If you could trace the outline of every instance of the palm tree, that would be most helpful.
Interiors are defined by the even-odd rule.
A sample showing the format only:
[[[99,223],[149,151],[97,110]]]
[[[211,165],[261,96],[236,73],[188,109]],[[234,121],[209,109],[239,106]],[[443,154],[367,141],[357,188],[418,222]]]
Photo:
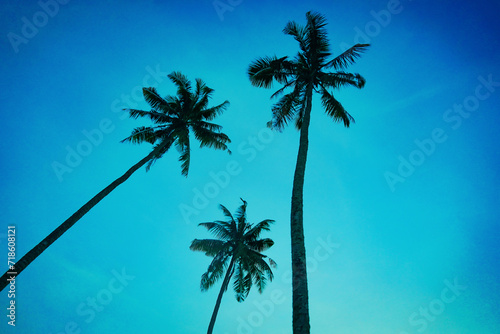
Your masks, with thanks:
[[[292,21],[288,22],[283,30],[285,34],[293,36],[299,44],[300,50],[293,60],[286,57],[261,57],[249,65],[248,73],[252,85],[259,87],[270,88],[274,80],[284,86],[273,94],[272,98],[281,96],[279,100],[272,108],[272,120],[267,123],[269,127],[281,131],[290,121],[294,120],[296,128],[301,132],[292,192],[291,211],[291,236],[293,307],[293,334],[302,334],[310,332],[307,283],[306,260],[303,225],[303,191],[308,145],[308,136],[313,92],[320,94],[322,103],[327,115],[337,122],[342,122],[346,128],[354,121],[353,117],[349,114],[329,90],[349,86],[360,88],[364,86],[365,80],[361,75],[343,72],[347,66],[353,63],[367,48],[369,44],[357,44],[331,60],[327,60],[330,55],[326,29],[326,20],[321,14],[308,12],[306,15],[307,23],[304,27]],[[289,88],[291,92],[283,94]],[[336,72],[328,72],[329,68]]]
[[[206,291],[216,283],[223,275],[225,270],[225,275],[209,325],[207,333],[211,334],[213,330],[223,294],[226,291],[232,277],[234,277],[233,286],[238,303],[244,301],[253,285],[257,286],[259,293],[265,288],[267,280],[272,281],[273,277],[271,267],[276,267],[276,263],[272,259],[260,253],[271,247],[274,243],[270,238],[259,239],[261,232],[270,230],[270,225],[275,221],[267,219],[253,225],[248,222],[246,216],[247,201],[242,200],[243,204],[238,209],[234,218],[228,209],[221,204],[220,207],[228,221],[215,221],[198,224],[207,228],[218,239],[194,239],[189,248],[194,251],[201,251],[213,258],[206,272],[201,277],[201,290]],[[267,257],[269,264],[265,261]]]
[[[154,124],[153,126],[139,127],[133,130],[131,135],[122,141],[136,143],[146,142],[154,145],[153,151],[134,165],[121,176],[97,194],[18,261],[15,266],[15,272],[20,273],[45,250],[70,228],[92,208],[116,188],[130,177],[133,173],[146,164],[146,171],[174,145],[179,149],[182,175],[187,176],[190,162],[190,149],[189,130],[193,131],[195,138],[200,141],[200,147],[209,147],[229,151],[226,145],[230,140],[227,135],[221,132],[222,126],[209,122],[224,111],[229,105],[228,101],[213,107],[207,107],[213,92],[201,79],[196,79],[194,90],[187,77],[179,72],[172,72],[168,77],[177,87],[177,95],[161,98],[155,88],[143,88],[143,94],[146,101],[151,107],[151,111],[145,111],[133,109],[129,109],[130,117],[137,119],[139,117],[149,117]],[[11,276],[7,271],[2,277],[0,291],[8,284],[8,280]]]

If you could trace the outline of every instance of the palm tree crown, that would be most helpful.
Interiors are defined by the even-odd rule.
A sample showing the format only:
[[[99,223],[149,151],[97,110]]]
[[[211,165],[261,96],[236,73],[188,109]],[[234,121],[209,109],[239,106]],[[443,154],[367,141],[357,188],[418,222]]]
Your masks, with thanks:
[[[253,285],[257,286],[258,291],[262,293],[268,281],[272,281],[273,275],[271,268],[277,266],[273,260],[262,253],[274,244],[273,240],[267,238],[259,239],[261,232],[270,230],[270,225],[275,221],[267,219],[255,224],[251,224],[247,221],[246,214],[247,202],[242,199],[243,203],[238,209],[234,217],[226,207],[220,204],[220,207],[228,221],[217,221],[200,223],[199,226],[203,226],[214,235],[217,239],[194,239],[189,248],[194,251],[200,251],[213,258],[206,272],[202,275],[200,287],[202,291],[206,291],[216,283],[226,273],[211,320],[208,334],[212,330],[223,293],[227,290],[231,278],[233,278],[233,288],[238,302],[244,301]]]
[[[207,107],[213,91],[200,79],[196,79],[194,91],[186,76],[177,71],[167,75],[177,87],[177,96],[160,97],[155,88],[143,88],[143,92],[146,102],[153,108],[149,111],[129,109],[131,118],[148,117],[156,125],[147,127],[143,126],[134,129],[131,135],[122,141],[136,143],[148,142],[155,145],[157,152],[148,163],[146,167],[147,171],[174,143],[181,154],[179,158],[181,162],[182,174],[188,176],[190,160],[190,150],[189,129],[193,132],[196,139],[200,141],[200,147],[209,147],[229,151],[225,143],[230,143],[228,136],[221,132],[222,126],[209,122],[224,111],[229,105],[228,101],[213,107]]]
[[[354,119],[333,96],[328,90],[350,85],[360,88],[364,86],[365,80],[361,75],[344,72],[348,65],[352,64],[367,48],[369,44],[357,44],[331,60],[327,60],[331,55],[325,27],[327,22],[324,17],[317,13],[306,13],[307,24],[304,28],[293,21],[288,22],[283,30],[285,34],[293,36],[299,43],[300,50],[294,59],[289,60],[287,56],[279,58],[275,56],[258,58],[249,67],[248,72],[252,85],[259,87],[270,88],[274,80],[284,86],[273,94],[272,98],[282,96],[272,109],[272,121],[268,123],[271,128],[281,130],[294,118],[297,129],[301,129],[307,104],[311,98],[311,94],[306,93],[308,87],[321,95],[321,100],[327,114],[336,121],[341,121],[347,128]],[[292,92],[283,95],[288,88]],[[327,72],[328,69],[333,69],[337,72]]]

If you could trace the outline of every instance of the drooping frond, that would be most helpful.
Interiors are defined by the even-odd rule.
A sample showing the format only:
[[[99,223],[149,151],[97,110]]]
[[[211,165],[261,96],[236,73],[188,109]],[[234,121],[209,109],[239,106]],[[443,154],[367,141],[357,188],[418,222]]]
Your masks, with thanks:
[[[182,128],[175,132],[177,132],[176,136],[177,140],[176,141],[176,145],[180,153],[179,160],[181,163],[181,173],[183,176],[187,176],[189,171],[190,161],[190,145],[188,129]]]
[[[221,252],[214,257],[207,270],[202,276],[200,286],[202,291],[207,291],[211,287],[223,276],[224,272],[227,267],[227,264],[229,257],[228,255]]]
[[[195,137],[200,143],[200,147],[210,147],[216,149],[224,150],[230,152],[226,144],[231,142],[229,138],[226,134],[210,130],[204,127],[200,126],[196,124],[192,124],[192,129]]]
[[[262,293],[266,285],[268,280],[271,281],[273,280],[274,276],[270,267],[264,259],[266,257],[256,252],[249,250],[247,257],[248,261],[251,261],[252,265],[249,269],[249,271],[252,275],[253,280],[253,284],[257,286],[259,293]]]
[[[336,100],[327,90],[323,88],[322,93],[321,101],[324,108],[328,116],[332,117],[334,121],[338,122],[342,121],[345,127],[349,127],[352,121],[354,124],[354,119],[344,108],[339,101]]]
[[[300,109],[301,104],[300,95],[298,88],[294,90],[294,91],[283,96],[280,99],[272,108],[272,120],[270,124],[269,124],[271,128],[281,131],[289,122],[295,118]]]
[[[246,271],[243,265],[243,262],[240,261],[235,269],[233,286],[235,293],[236,298],[238,302],[244,301],[248,295],[251,289],[252,283],[251,274]]]
[[[355,63],[356,59],[360,57],[368,48],[371,44],[360,44],[358,43],[345,51],[341,54],[332,60],[325,64],[324,68],[329,68],[333,67],[336,70],[342,70],[354,63]]]
[[[298,115],[297,116],[295,119],[295,126],[297,130],[300,130],[302,127],[303,119],[305,112],[306,107],[308,102],[311,97],[304,94],[304,95],[301,99],[301,103]]]
[[[159,159],[169,150],[172,145],[174,141],[172,138],[168,137],[161,138],[159,143],[154,146],[153,150],[155,150],[160,149],[154,157],[147,163],[146,167],[146,171],[149,171],[150,169],[158,159]]]

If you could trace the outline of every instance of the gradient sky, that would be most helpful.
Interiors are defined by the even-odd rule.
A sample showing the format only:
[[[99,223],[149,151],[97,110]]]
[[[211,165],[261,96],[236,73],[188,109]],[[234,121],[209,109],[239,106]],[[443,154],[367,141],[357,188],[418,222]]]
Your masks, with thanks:
[[[7,324],[7,291],[1,293],[0,333],[205,333],[221,284],[202,294],[199,282],[211,259],[188,249],[191,239],[211,237],[198,223],[223,218],[217,204],[223,204],[233,211],[240,205],[240,196],[248,201],[248,218],[253,223],[267,218],[277,220],[271,231],[263,235],[276,241],[267,254],[278,263],[274,280],[261,295],[254,289],[244,303],[237,303],[231,290],[224,296],[215,327],[215,333],[291,333],[290,241],[289,216],[292,180],[298,146],[298,133],[292,126],[281,133],[271,133],[265,126],[270,117],[272,90],[251,87],[245,70],[253,59],[265,55],[294,56],[298,49],[296,41],[281,32],[289,19],[305,25],[305,13],[311,9],[325,15],[333,54],[338,55],[346,45],[370,42],[372,48],[348,70],[361,73],[368,81],[364,89],[345,88],[335,94],[357,121],[349,130],[331,121],[323,112],[319,99],[314,99],[305,190],[304,216],[309,275],[311,325],[313,333],[370,334],[456,333],[479,334],[500,333],[499,236],[500,197],[498,163],[500,88],[498,1],[313,1],[218,1],[231,8],[218,13],[212,1],[67,1],[43,15],[43,1],[2,1],[0,22],[1,84],[0,90],[1,122],[0,270],[7,270],[7,225],[16,225],[18,259],[82,205],[150,151],[150,146],[118,143],[144,121],[123,118],[123,107],[148,108],[138,93],[143,85],[156,87],[163,96],[176,93],[165,74],[180,70],[192,80],[199,77],[215,90],[212,105],[229,100],[232,105],[217,121],[230,137],[233,154],[194,147],[189,178],[181,177],[177,151],[173,149],[147,173],[141,169],[93,209],[19,276],[16,285],[16,329]],[[213,175],[222,175],[230,166],[230,179],[214,187]],[[69,150],[79,149],[87,155],[67,163]],[[53,167],[65,164],[68,169],[58,174]],[[99,312],[88,306],[96,298]],[[88,134],[94,134],[94,144],[88,145]],[[195,195],[209,192],[205,201]],[[28,29],[35,20],[39,27]]]

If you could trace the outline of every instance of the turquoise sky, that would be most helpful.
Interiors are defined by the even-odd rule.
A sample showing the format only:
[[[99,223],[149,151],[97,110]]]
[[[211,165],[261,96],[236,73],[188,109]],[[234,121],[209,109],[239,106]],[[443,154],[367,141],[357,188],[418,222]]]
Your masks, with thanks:
[[[1,292],[0,333],[205,333],[221,284],[202,294],[198,284],[211,259],[189,250],[191,239],[211,237],[198,223],[223,218],[218,205],[223,204],[233,211],[240,205],[240,196],[248,201],[248,219],[255,223],[267,218],[276,220],[271,232],[264,234],[276,241],[267,254],[278,263],[274,280],[261,295],[253,289],[245,303],[237,303],[231,290],[224,296],[215,327],[215,333],[291,333],[290,239],[289,216],[292,180],[298,146],[298,132],[292,127],[276,134],[265,128],[271,114],[271,91],[252,87],[245,71],[252,60],[265,55],[294,56],[298,49],[296,41],[281,32],[289,19],[304,24],[306,11],[313,10],[326,16],[332,52],[336,55],[357,42],[373,44],[349,71],[361,73],[368,81],[364,89],[346,88],[335,94],[357,121],[349,130],[330,120],[324,113],[319,99],[314,99],[305,190],[304,216],[309,276],[311,326],[313,333],[367,334],[462,333],[483,334],[500,333],[499,237],[500,87],[498,1],[308,1],[112,1],[2,1],[0,16],[1,85],[0,90],[1,120],[0,270],[7,270],[7,226],[16,225],[18,259],[95,194],[150,152],[151,147],[119,143],[135,127],[148,123],[128,119],[121,108],[148,108],[140,95],[142,86],[155,86],[163,96],[176,93],[166,74],[180,70],[192,80],[199,77],[215,90],[212,106],[229,99],[231,106],[217,121],[230,137],[232,154],[193,147],[189,178],[181,176],[177,150],[173,149],[148,172],[140,170],[93,209],[19,276],[16,282],[16,328],[7,324],[8,295]]]

